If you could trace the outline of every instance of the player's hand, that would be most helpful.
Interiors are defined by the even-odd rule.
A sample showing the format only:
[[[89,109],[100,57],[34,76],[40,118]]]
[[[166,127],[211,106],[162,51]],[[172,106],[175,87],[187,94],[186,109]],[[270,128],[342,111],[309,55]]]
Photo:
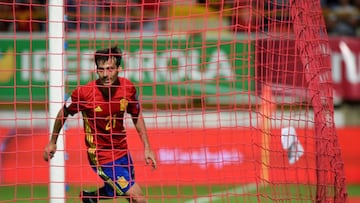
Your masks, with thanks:
[[[52,143],[49,143],[45,148],[44,150],[43,157],[45,161],[49,161],[52,157],[53,158],[55,153],[57,149],[57,145]]]
[[[151,164],[153,169],[156,169],[157,167],[157,165],[155,155],[151,149],[145,149],[145,158],[146,164]]]

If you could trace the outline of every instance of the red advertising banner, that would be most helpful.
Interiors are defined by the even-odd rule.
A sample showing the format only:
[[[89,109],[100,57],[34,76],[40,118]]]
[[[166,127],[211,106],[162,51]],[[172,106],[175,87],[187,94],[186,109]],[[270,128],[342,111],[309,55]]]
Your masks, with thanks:
[[[360,44],[360,38],[340,37],[331,37],[329,40],[331,49],[332,51],[331,56],[332,72],[332,76],[334,85],[335,95],[343,100],[354,101],[360,101]]]
[[[262,83],[272,84],[274,94],[281,96],[291,95],[306,100],[306,88],[307,84],[305,76],[305,72],[294,41],[290,39],[284,40],[275,40],[263,39],[256,42],[256,58],[255,62],[257,81],[259,83],[258,87],[262,87]],[[334,96],[341,101],[360,101],[360,71],[360,38],[342,37],[330,37],[329,42],[331,53],[330,59],[332,71],[332,76],[334,91]]]
[[[142,145],[134,130],[130,130],[128,140],[134,161],[137,181],[147,185],[175,185],[253,183],[263,181],[268,175],[268,181],[274,183],[314,183],[316,171],[313,137],[310,130],[297,130],[298,138],[303,145],[306,154],[293,164],[289,164],[286,151],[281,146],[280,129],[274,129],[269,136],[269,166],[264,165],[266,157],[261,157],[261,151],[263,147],[261,141],[262,136],[266,136],[260,131],[243,128],[222,128],[220,129],[150,129],[149,134],[152,145],[157,155],[158,163],[158,169],[154,170],[145,164]],[[30,183],[35,184],[47,184],[49,180],[48,163],[42,160],[43,149],[48,140],[47,132],[38,130],[34,131],[30,130],[25,131],[17,130],[17,135],[8,140],[1,154],[0,183],[9,184],[19,183],[24,184]],[[94,184],[102,182],[88,165],[86,152],[84,144],[84,137],[81,129],[71,129],[66,132],[66,184]],[[360,148],[352,144],[359,132],[360,128],[343,128],[337,130],[342,150],[342,154],[345,164],[346,183],[360,183],[360,176],[358,172],[360,168],[359,161]]]

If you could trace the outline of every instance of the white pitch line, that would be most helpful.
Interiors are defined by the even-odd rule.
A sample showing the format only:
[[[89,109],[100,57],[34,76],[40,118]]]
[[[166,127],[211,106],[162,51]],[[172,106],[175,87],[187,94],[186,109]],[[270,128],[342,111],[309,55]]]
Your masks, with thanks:
[[[239,195],[243,194],[246,192],[251,192],[256,190],[257,186],[255,183],[251,183],[243,186],[238,187],[228,190],[218,192],[209,194],[209,197],[201,197],[191,200],[189,200],[183,203],[206,203],[216,201],[224,197],[222,196],[229,192]]]
[[[240,111],[223,112],[211,111],[201,112],[203,111],[173,111],[169,112],[165,111],[158,111],[154,112],[148,111],[150,112],[143,112],[143,116],[149,128],[180,128],[184,127],[189,128],[204,128],[241,127],[256,125],[260,117],[256,112]],[[21,110],[17,111],[0,109],[0,125],[14,128],[19,127],[23,128],[28,127],[43,128],[44,126],[48,126],[50,117],[49,117],[48,112],[42,111],[30,111]],[[309,128],[313,121],[313,117],[308,117],[303,112],[291,111],[283,111],[285,112],[278,111],[274,116],[272,126],[280,128],[286,120],[286,125],[298,126],[299,128],[304,127]],[[81,115],[77,113],[74,117],[70,117],[67,121],[68,127],[78,127],[82,126]],[[334,120],[337,127],[344,126],[345,117],[346,115],[341,111],[334,111]],[[131,119],[126,119],[125,125],[130,128],[133,127]],[[308,114],[311,115],[310,111]]]

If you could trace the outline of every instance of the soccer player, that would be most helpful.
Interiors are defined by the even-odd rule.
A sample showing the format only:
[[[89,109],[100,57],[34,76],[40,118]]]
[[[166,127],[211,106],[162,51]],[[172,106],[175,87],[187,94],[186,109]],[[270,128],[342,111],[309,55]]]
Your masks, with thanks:
[[[127,113],[131,114],[133,122],[144,146],[144,152],[146,163],[151,164],[153,168],[156,168],[156,159],[149,143],[144,120],[141,113],[141,105],[137,98],[137,92],[135,87],[128,79],[118,76],[119,71],[121,71],[121,51],[115,46],[110,48],[96,51],[95,56],[95,62],[97,70],[98,79],[94,80],[83,86],[79,86],[72,92],[71,97],[59,111],[53,127],[51,138],[44,151],[43,158],[47,161],[53,157],[57,148],[56,144],[59,133],[69,115],[73,115],[79,112],[82,113],[88,157],[89,162],[92,168],[104,181],[104,186],[92,192],[83,191],[79,194],[83,202],[96,202],[100,199],[111,198],[115,198],[118,196],[126,196],[129,202],[134,202],[141,203],[146,202],[140,186],[135,182],[134,175],[134,170],[131,156],[128,149],[124,124],[124,114]]]

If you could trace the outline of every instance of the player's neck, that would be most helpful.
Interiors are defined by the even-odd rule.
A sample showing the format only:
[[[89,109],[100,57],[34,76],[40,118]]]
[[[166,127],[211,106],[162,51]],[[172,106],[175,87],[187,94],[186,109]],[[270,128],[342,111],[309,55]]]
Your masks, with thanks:
[[[96,80],[97,86],[102,94],[105,100],[110,101],[112,97],[115,93],[120,84],[120,82],[117,78],[111,86],[105,86],[100,84],[98,79],[97,82]]]

